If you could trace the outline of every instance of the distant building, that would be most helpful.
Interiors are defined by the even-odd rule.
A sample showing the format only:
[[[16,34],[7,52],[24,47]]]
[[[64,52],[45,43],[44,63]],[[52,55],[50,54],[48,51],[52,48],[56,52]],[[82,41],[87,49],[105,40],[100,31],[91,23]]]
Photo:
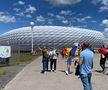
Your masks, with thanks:
[[[108,30],[107,30],[103,32],[103,34],[105,38],[105,44],[107,48],[108,46]]]
[[[103,43],[104,45],[104,40],[105,40],[104,36],[101,32],[92,30],[85,29],[79,28],[70,27],[54,26],[35,26],[33,30],[33,43],[34,49],[37,49],[37,47],[45,47],[43,46],[50,47],[61,48],[68,47],[72,47],[75,42],[79,43],[88,42],[94,47],[100,47]],[[20,48],[20,50],[25,51],[30,51],[31,49],[31,44],[32,32],[30,27],[23,27],[25,28],[20,28],[9,31],[1,35],[0,36],[0,45],[10,45],[12,46],[12,50],[16,50]]]

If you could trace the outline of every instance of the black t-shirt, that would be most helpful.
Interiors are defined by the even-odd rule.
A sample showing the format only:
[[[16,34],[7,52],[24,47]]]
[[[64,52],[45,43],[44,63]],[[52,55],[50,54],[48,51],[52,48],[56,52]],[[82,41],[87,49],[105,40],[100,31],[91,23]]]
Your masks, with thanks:
[[[48,58],[48,56],[47,51],[42,50],[44,51],[42,51],[43,58]]]

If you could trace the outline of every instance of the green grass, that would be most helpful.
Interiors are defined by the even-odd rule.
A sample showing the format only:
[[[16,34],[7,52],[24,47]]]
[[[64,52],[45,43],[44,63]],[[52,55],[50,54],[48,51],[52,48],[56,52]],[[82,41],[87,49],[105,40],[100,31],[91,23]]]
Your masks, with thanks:
[[[33,60],[39,56],[37,55],[32,55],[29,53],[19,53],[21,54],[14,53],[13,55],[12,53],[11,64],[18,63],[22,63],[26,62],[24,63],[29,62]]]
[[[6,75],[7,73],[4,71],[0,71],[0,77],[2,77]]]
[[[22,68],[26,65],[34,60],[41,55],[41,52],[37,52],[36,55],[32,55],[31,53],[19,53],[21,54],[17,53],[12,53],[10,60],[10,63],[8,64],[0,64],[0,78],[3,77],[4,77],[10,74],[11,73],[16,72],[21,68]],[[19,67],[20,67],[20,68],[19,69]]]
[[[9,66],[9,64],[0,64],[0,67],[4,67]]]
[[[31,53],[12,53],[10,60],[10,63],[8,64],[0,64],[0,67],[5,67],[11,65],[19,64],[20,62],[20,64],[27,63],[28,63],[35,59],[41,55],[41,52],[37,52],[36,55],[32,55]]]

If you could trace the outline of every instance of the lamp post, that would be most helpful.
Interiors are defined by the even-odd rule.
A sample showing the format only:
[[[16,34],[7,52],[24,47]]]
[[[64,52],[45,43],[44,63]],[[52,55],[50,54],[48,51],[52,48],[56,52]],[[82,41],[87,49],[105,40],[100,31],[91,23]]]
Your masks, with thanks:
[[[31,45],[32,43],[31,52],[32,54],[34,50],[33,49],[33,34],[34,22],[30,22],[31,30],[32,34],[32,38]]]

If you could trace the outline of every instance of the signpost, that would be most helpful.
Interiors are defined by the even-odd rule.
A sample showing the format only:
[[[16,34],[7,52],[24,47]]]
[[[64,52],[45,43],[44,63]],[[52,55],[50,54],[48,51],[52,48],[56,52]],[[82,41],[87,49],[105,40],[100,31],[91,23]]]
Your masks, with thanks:
[[[9,60],[11,56],[11,46],[0,46],[0,62],[3,63],[1,62],[6,63],[8,64],[9,62]]]

